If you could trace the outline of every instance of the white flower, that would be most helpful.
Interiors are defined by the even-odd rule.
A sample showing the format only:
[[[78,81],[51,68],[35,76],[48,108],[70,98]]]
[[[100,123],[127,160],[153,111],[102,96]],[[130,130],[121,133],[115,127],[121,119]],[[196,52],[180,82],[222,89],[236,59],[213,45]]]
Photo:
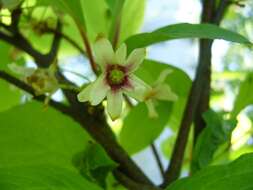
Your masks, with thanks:
[[[159,77],[156,82],[152,85],[152,88],[147,91],[144,98],[148,109],[149,115],[149,117],[154,118],[158,117],[158,113],[156,112],[155,105],[154,105],[156,100],[172,101],[176,101],[178,99],[177,95],[173,92],[172,91],[169,85],[164,83],[167,77],[172,71],[173,70],[166,70],[162,71]]]
[[[78,100],[81,102],[90,101],[91,104],[95,106],[102,102],[105,97],[107,97],[107,110],[112,120],[116,119],[121,115],[122,109],[123,97],[123,93],[142,102],[145,91],[146,92],[148,85],[138,78],[133,74],[145,58],[145,48],[135,49],[126,60],[127,52],[127,48],[125,44],[123,44],[114,52],[110,42],[105,38],[99,38],[95,43],[94,50],[96,61],[99,65],[102,72],[98,79],[87,86],[87,87],[78,94]]]

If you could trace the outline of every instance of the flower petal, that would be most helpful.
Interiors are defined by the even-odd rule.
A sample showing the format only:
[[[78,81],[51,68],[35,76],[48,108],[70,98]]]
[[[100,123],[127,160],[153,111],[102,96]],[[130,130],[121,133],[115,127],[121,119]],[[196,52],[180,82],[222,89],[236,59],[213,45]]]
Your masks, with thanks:
[[[101,67],[102,71],[104,69],[106,64],[108,63],[113,64],[115,61],[115,55],[111,44],[109,40],[105,38],[98,38],[96,42],[95,41],[94,49],[95,57],[97,62]]]
[[[160,74],[158,78],[154,84],[154,86],[155,86],[164,82],[169,74],[170,74],[174,71],[171,69],[167,69],[163,70]]]
[[[107,95],[107,110],[112,120],[115,120],[120,117],[122,111],[123,97],[122,93],[121,92],[117,92],[109,91]]]
[[[81,91],[77,96],[79,102],[83,102],[90,101],[90,94],[93,84],[92,82],[91,84],[90,84]]]
[[[100,75],[94,83],[92,89],[91,87],[90,95],[90,99],[91,105],[98,105],[105,97],[109,89],[109,88],[108,84],[107,86],[104,80],[105,76],[104,75]]]
[[[169,85],[165,84],[160,84],[162,85],[157,85],[159,86],[155,87],[155,91],[157,92],[155,96],[156,99],[170,101],[175,101],[179,98],[178,97],[174,92],[173,93]]]
[[[124,43],[117,49],[116,53],[116,57],[119,64],[124,64],[126,58],[127,52],[127,47],[125,43]]]
[[[148,110],[148,114],[150,118],[157,118],[158,116],[158,114],[155,108],[155,106],[153,102],[153,100],[149,100],[145,102],[147,106]]]
[[[129,78],[130,84],[132,88],[125,88],[124,93],[129,96],[139,101],[143,101],[146,93],[149,90],[151,90],[151,87],[143,81],[134,75],[131,75]]]
[[[145,58],[146,52],[145,48],[138,48],[140,49],[135,49],[129,56],[125,64],[128,65],[129,69],[130,74],[131,73],[138,69],[139,65],[143,62],[144,58]]]
[[[18,64],[13,63],[12,64],[8,64],[9,69],[13,72],[17,74],[21,75],[25,77],[31,76],[35,71],[36,70],[35,68],[31,68],[17,65]]]

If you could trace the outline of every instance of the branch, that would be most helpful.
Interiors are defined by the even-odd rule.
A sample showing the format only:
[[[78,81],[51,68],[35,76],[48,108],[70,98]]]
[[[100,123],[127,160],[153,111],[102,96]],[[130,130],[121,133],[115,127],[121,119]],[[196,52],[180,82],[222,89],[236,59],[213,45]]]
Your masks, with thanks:
[[[61,33],[62,27],[62,25],[59,19],[57,22],[57,25],[55,30],[58,31],[58,32],[54,34],[53,42],[52,43],[51,48],[48,54],[45,55],[47,60],[47,65],[49,66],[55,59],[55,58],[57,55],[60,45],[61,35],[58,34]]]
[[[35,100],[42,102],[44,102],[44,101],[46,97],[42,95],[38,96],[36,94],[33,88],[22,81],[11,75],[4,71],[0,70],[0,79],[2,79],[8,82],[13,85],[14,85],[20,89],[32,95]],[[51,100],[49,103],[49,105],[53,107],[59,111],[63,113],[67,113],[69,108],[65,105],[61,103]]]
[[[79,31],[83,40],[84,44],[87,54],[88,58],[90,62],[91,67],[94,73],[97,74],[98,74],[98,71],[96,63],[94,58],[92,52],[91,46],[88,38],[86,34],[82,28],[78,25],[77,25],[79,29]]]
[[[232,0],[220,0],[220,2],[217,9],[216,14],[212,20],[212,24],[213,22],[214,24],[219,25],[224,16],[224,13],[225,15],[227,8],[228,10],[229,5],[233,3],[233,2],[230,1]]]
[[[137,183],[123,174],[123,173],[117,170],[116,169],[113,173],[116,178],[123,184],[124,184],[124,186],[130,190],[163,190],[157,187],[146,185],[141,184]]]
[[[45,67],[44,64],[46,61],[45,56],[33,48],[29,42],[20,34],[19,33],[14,36],[9,35],[2,32],[0,32],[0,39],[10,44],[15,46],[17,48],[22,50],[34,58],[36,63],[41,66],[44,67]]]
[[[43,32],[48,33],[52,33],[60,35],[60,36],[68,42],[82,54],[87,56],[85,51],[80,47],[78,43],[75,42],[75,41],[65,34],[57,30],[50,28],[48,28]]]
[[[66,105],[51,100],[48,105],[50,105],[59,111],[71,117],[76,121],[84,128],[85,128],[94,139],[103,146],[106,151],[111,158],[115,161],[120,164],[119,171],[123,172],[132,179],[140,183],[145,184],[152,186],[152,184],[126,153],[117,142],[114,134],[106,123],[104,119],[101,115],[103,115],[103,109],[97,109],[98,111],[94,110],[94,113],[91,115],[85,110],[83,104],[77,111],[76,107],[70,106],[64,106]],[[3,71],[0,71],[0,78],[4,80],[33,95],[34,99],[41,102],[45,100],[46,96],[36,96],[36,95],[32,87],[23,82],[7,73]]]
[[[11,33],[12,34],[7,34],[3,32],[0,32],[0,39],[1,39],[14,46],[22,50],[34,58],[35,62],[41,67],[47,68],[45,67],[47,67],[51,64],[55,57],[58,51],[60,43],[61,36],[57,34],[54,35],[54,38],[51,47],[50,52],[45,55],[36,50],[31,44],[18,30],[14,30],[12,27],[12,25],[10,26],[1,23],[0,27],[1,26],[3,27]],[[60,31],[61,29],[61,24],[58,20],[57,25],[57,30]]]
[[[165,175],[164,176],[164,171],[162,163],[158,152],[154,143],[151,144],[151,149],[152,151],[158,166],[160,173],[162,178],[164,179]]]
[[[202,111],[208,107],[209,103],[209,99],[210,98],[205,98],[206,93],[209,97],[211,68],[211,53],[211,49],[212,41],[208,40],[202,40],[200,44],[200,51],[201,53],[199,61],[195,78],[192,85],[186,106],[177,137],[176,142],[174,147],[170,164],[165,173],[165,180],[162,186],[166,186],[177,179],[180,175],[181,169],[183,162],[184,154],[190,130],[191,125],[194,119],[197,115],[199,119],[202,118],[202,112],[198,113],[198,108]],[[203,3],[202,22],[208,22],[213,19],[216,13],[215,10],[215,1],[211,0],[204,0]],[[206,51],[202,48],[207,47],[210,49]],[[199,104],[204,102],[205,103],[203,107]],[[204,101],[202,98],[204,96]]]
[[[194,145],[196,142],[198,137],[203,130],[206,126],[206,124],[203,118],[202,117],[203,113],[207,111],[209,108],[210,95],[211,87],[211,69],[212,49],[213,40],[200,40],[200,45],[199,43],[200,48],[199,57],[199,63],[202,62],[209,67],[207,74],[206,72],[205,84],[203,89],[201,93],[201,97],[198,106],[196,113],[197,113],[195,117],[194,138]],[[217,25],[221,25],[220,24],[226,12],[230,5],[234,3],[229,0],[220,0],[219,4],[216,10],[210,17],[203,17],[202,22],[209,22]],[[204,10],[202,15],[205,15],[206,9],[208,9],[208,6],[204,6]]]

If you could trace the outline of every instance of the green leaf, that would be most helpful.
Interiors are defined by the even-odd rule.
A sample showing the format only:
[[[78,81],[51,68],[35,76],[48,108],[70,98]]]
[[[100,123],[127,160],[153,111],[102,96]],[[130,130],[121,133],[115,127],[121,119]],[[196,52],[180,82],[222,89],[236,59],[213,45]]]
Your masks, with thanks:
[[[49,0],[40,0],[38,3],[38,5],[49,5],[51,6],[58,11],[69,14],[76,22],[79,26],[80,23],[85,29],[86,24],[85,23],[85,18],[83,13],[82,6],[81,7],[82,1],[80,0],[70,0],[72,1],[66,0],[53,0],[55,1]]]
[[[117,0],[105,0],[111,12],[114,12],[115,7],[117,3]]]
[[[179,69],[170,65],[161,63],[154,61],[149,60],[145,60],[144,62],[136,72],[135,74],[146,82],[146,83],[151,84],[155,82],[162,71],[166,69],[170,69],[174,71],[166,78],[166,83],[170,85],[171,89],[178,95],[179,99],[174,103],[165,102],[161,102],[158,107],[159,119],[152,119],[148,117],[147,109],[145,104],[140,104],[132,109],[125,119],[123,127],[120,133],[119,138],[120,142],[127,151],[131,154],[133,154],[145,148],[151,144],[160,134],[163,130],[166,125],[169,121],[169,126],[176,130],[181,119],[191,83],[190,79],[186,73]]]
[[[0,97],[0,111],[3,111],[8,109],[20,103],[21,99],[21,92],[13,86],[9,84],[1,79],[0,80],[0,92],[1,90]],[[9,71],[7,65],[13,61],[11,58],[11,48],[12,48],[9,44],[2,42],[0,42],[0,51],[1,59],[0,66],[0,70],[7,71]]]
[[[211,166],[201,170],[197,173],[191,177],[186,178],[178,180],[171,185],[165,190],[183,190],[187,189],[198,190],[239,190],[248,190],[253,189],[252,177],[253,175],[253,154],[247,154],[242,156],[238,159],[227,165]]]
[[[80,174],[63,168],[47,165],[48,166],[19,167],[0,169],[0,189],[5,190],[62,190],[101,190],[99,187],[83,178]]]
[[[204,119],[207,125],[207,126],[202,132],[200,136],[198,137],[197,142],[194,149],[193,156],[192,164],[192,168],[191,172],[194,173],[200,169],[204,168],[205,167],[209,164],[210,164],[213,158],[215,153],[220,146],[224,144],[229,144],[231,136],[231,134],[233,130],[236,126],[237,122],[235,119],[225,119],[222,114],[218,114],[212,110],[208,110],[210,111],[205,112],[203,116]]]
[[[145,8],[146,0],[125,0],[125,3],[122,14],[121,28],[120,35],[120,42],[122,42],[130,36],[138,32],[143,21],[145,10]]]
[[[0,113],[0,168],[20,166],[27,166],[43,164],[50,164],[61,167],[76,170],[72,162],[73,157],[84,150],[87,143],[90,138],[80,126],[72,120],[61,113],[51,108],[45,109],[44,105],[36,102],[32,102],[19,106],[15,107],[5,112]]]
[[[239,91],[235,99],[233,110],[231,113],[231,117],[236,117],[239,112],[247,106],[251,104],[253,104],[253,96],[251,96],[252,91],[251,91],[253,87],[253,74],[252,72],[247,75],[245,80],[242,82],[240,86]]]
[[[11,56],[11,49],[12,47],[8,44],[4,42],[0,41],[0,53],[1,57],[0,70],[7,70],[7,64],[11,63],[12,61],[10,54]]]
[[[157,118],[149,118],[148,116],[148,112],[145,104],[141,103],[134,107],[127,116],[124,121],[124,124],[119,137],[120,143],[128,153],[133,154],[145,148],[151,144],[159,135],[162,132],[168,121],[171,108],[170,104],[166,102],[163,102],[156,106],[157,113],[158,111],[159,117]]]
[[[126,43],[128,47],[128,52],[130,52],[134,49],[148,46],[157,43],[169,40],[188,38],[192,38],[215,39],[221,39],[233,42],[248,44],[251,44],[248,39],[247,39],[241,35],[236,33],[219,27],[215,25],[209,24],[194,24],[183,23],[179,24],[169,25],[168,26],[161,28],[149,33],[143,33],[139,34],[129,37],[126,41]]]
[[[12,107],[19,104],[21,101],[21,94],[20,90],[15,87],[4,81],[0,80],[0,87],[1,91],[0,96],[0,112],[3,111],[7,110]]]
[[[106,185],[106,180],[110,172],[117,167],[117,163],[116,163],[112,160],[110,158],[102,147],[102,146],[96,143],[94,143],[90,142],[85,151],[76,158],[76,164],[80,171],[82,175],[88,179],[93,182],[95,182],[105,189]]]
[[[172,110],[169,119],[169,123],[171,128],[175,129],[178,127],[181,120],[188,95],[191,85],[191,80],[187,74],[183,71],[182,70],[171,65],[151,60],[145,60],[144,62],[137,71],[136,75],[142,79],[148,84],[150,84],[154,83],[159,76],[162,71],[166,69],[170,69],[173,71],[167,78],[165,82],[171,87],[172,91],[176,93],[179,99],[172,106]]]
[[[108,35],[109,29],[110,18],[108,15],[108,8],[106,3],[105,0],[82,0],[81,3],[83,11],[86,21],[87,30],[86,31],[90,40],[93,41],[94,41],[98,34],[102,34],[106,36]]]

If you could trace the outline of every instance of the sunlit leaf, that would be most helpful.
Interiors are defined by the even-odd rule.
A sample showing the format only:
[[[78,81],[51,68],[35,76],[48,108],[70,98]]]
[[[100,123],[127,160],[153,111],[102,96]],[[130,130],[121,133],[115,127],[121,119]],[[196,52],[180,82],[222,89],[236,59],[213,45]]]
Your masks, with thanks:
[[[197,173],[191,177],[186,178],[176,181],[165,190],[183,190],[187,189],[202,190],[231,190],[245,189],[249,190],[253,188],[252,180],[253,170],[253,154],[247,154],[242,156],[238,159],[227,165],[211,166],[201,170]]]
[[[117,163],[116,163],[110,159],[110,158],[102,147],[101,145],[94,143],[90,142],[84,152],[78,155],[75,160],[76,160],[76,165],[79,169],[82,175],[88,179],[89,180],[98,184],[105,189],[106,185],[106,180],[110,172],[117,167]]]
[[[207,166],[210,164],[214,156],[214,154],[221,145],[225,144],[229,145],[230,143],[231,134],[237,123],[238,122],[234,119],[226,120],[222,115],[215,112],[211,110],[210,110],[203,114],[203,116],[205,121],[207,125],[207,126],[202,132],[198,138],[194,149],[192,163],[192,171],[193,173]]]
[[[239,91],[235,99],[234,105],[232,113],[231,112],[232,117],[236,117],[237,114],[243,109],[247,106],[251,104],[253,104],[253,96],[251,96],[253,85],[253,73],[249,73],[246,77],[246,78],[240,85]]]
[[[27,104],[15,107],[5,112],[0,113],[0,167],[9,167],[29,165],[50,164],[66,168],[74,169],[72,162],[73,157],[84,150],[89,137],[79,125],[61,113],[51,108],[44,109],[43,104],[33,102]]]
[[[140,104],[133,108],[126,118],[125,117],[124,123],[119,139],[122,146],[131,154],[133,154],[145,148],[151,144],[159,135],[163,130],[167,123],[168,122],[171,109],[171,104],[163,102],[159,104],[156,108],[159,115],[159,117],[157,118],[149,118],[147,109],[144,103],[140,103]]]
[[[85,179],[79,174],[70,170],[62,168],[49,165],[44,166],[35,166],[31,167],[25,166],[6,168],[0,168],[0,189],[7,190],[15,190],[19,189],[26,190],[36,190],[34,189],[45,190],[53,189],[62,190],[102,190],[98,186],[92,183]]]
[[[133,49],[137,48],[144,47],[157,43],[169,40],[188,38],[192,38],[215,39],[221,39],[233,42],[241,43],[246,44],[250,44],[249,40],[244,37],[241,35],[236,33],[219,27],[214,25],[208,24],[195,24],[181,23],[183,24],[179,24],[169,25],[149,33],[143,33],[139,34],[129,37],[126,41],[127,44],[129,49],[128,50],[130,53]]]

